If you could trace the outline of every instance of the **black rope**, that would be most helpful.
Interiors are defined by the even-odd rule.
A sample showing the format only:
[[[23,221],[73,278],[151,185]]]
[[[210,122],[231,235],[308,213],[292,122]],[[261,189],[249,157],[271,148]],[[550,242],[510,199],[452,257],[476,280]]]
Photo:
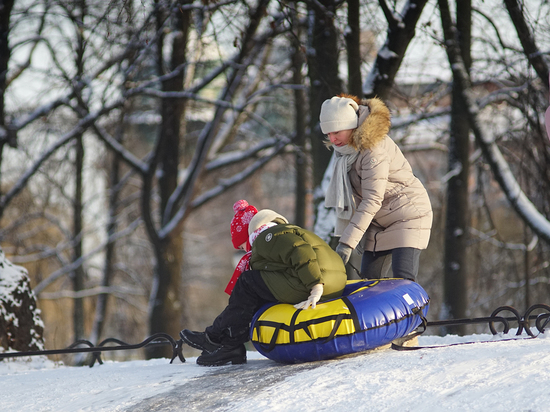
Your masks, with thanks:
[[[428,346],[406,346],[397,344],[392,342],[391,349],[399,351],[413,351],[425,349],[434,349],[451,347],[456,346],[493,343],[502,342],[533,339],[537,336],[528,336],[530,337],[519,338],[515,338],[503,339],[492,341],[482,341],[464,342],[460,342],[448,344]]]
[[[438,321],[428,321],[426,327],[445,326],[467,325],[480,324],[491,324],[495,322],[500,322],[504,325],[504,329],[503,333],[507,334],[510,328],[509,325],[508,320],[514,320],[517,318],[508,318],[510,319],[499,317],[482,317],[478,318],[472,318],[454,319]]]
[[[521,335],[524,329],[530,337],[535,336],[530,327],[530,321],[535,319],[535,325],[540,333],[543,333],[545,328],[550,321],[550,305],[544,304],[535,304],[528,308],[523,316],[514,308],[510,306],[502,306],[494,310],[490,317],[468,318],[444,320],[427,322],[427,327],[442,326],[451,326],[469,324],[480,324],[487,323],[493,336],[499,333],[494,326],[495,322],[499,322],[503,325],[503,329],[502,333],[507,334],[510,329],[510,322],[517,322],[518,328],[516,335]],[[515,316],[512,317],[496,316],[505,311],[510,312]],[[544,310],[548,313],[542,313],[538,315],[530,315],[536,310]]]

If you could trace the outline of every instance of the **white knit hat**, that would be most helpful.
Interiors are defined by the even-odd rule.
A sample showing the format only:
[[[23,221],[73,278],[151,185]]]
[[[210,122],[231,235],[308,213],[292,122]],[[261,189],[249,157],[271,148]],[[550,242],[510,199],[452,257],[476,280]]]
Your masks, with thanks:
[[[359,108],[358,104],[352,99],[344,97],[339,97],[335,96],[329,100],[325,100],[321,107],[320,118],[320,126],[323,134],[345,130],[354,129],[358,127],[358,117],[356,112]]]
[[[269,209],[262,209],[252,218],[249,224],[248,229],[250,235],[256,230],[263,225],[267,223],[273,222],[274,220],[278,220],[288,224],[288,220],[285,217],[274,211]]]

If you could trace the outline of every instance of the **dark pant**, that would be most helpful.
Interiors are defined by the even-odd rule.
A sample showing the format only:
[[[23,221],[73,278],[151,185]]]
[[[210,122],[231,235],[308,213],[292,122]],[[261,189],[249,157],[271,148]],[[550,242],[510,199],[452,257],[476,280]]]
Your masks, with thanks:
[[[400,278],[409,279],[415,281],[418,273],[419,265],[420,249],[412,248],[397,248],[392,250],[372,252],[365,251],[362,258],[361,269],[361,277],[368,279],[379,279],[387,276],[390,269],[392,269],[394,278]]]
[[[230,296],[228,305],[221,314],[217,316],[212,325],[206,328],[206,332],[212,341],[228,346],[236,346],[244,343],[249,340],[249,327],[253,317],[260,307],[267,303],[277,301],[263,280],[259,271],[255,270],[243,272],[239,277]]]

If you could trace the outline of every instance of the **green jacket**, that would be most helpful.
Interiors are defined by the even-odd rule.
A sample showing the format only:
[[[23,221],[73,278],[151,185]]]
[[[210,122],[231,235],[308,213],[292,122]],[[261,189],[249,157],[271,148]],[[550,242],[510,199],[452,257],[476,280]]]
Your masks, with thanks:
[[[324,283],[324,293],[321,300],[340,297],[347,280],[345,267],[339,255],[323,240],[312,232],[297,226],[289,224],[279,224],[262,232],[253,243],[250,261],[251,269],[260,271],[262,278],[277,300],[281,302],[295,304],[307,299],[313,286],[319,283]]]

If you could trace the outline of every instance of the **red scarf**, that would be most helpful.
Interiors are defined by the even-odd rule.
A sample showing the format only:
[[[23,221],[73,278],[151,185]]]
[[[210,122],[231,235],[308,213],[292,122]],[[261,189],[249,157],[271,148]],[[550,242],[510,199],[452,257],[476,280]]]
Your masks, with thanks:
[[[225,293],[231,295],[233,289],[238,278],[243,272],[251,269],[249,264],[251,253],[251,251],[249,250],[241,259],[237,265],[231,278],[227,286],[226,285]],[[249,238],[249,244],[252,245],[259,234],[265,230],[276,225],[276,223],[270,222],[261,226],[252,233]],[[249,249],[252,247],[247,245],[247,249]]]
[[[237,280],[242,273],[247,270],[250,270],[250,266],[249,263],[251,252],[248,252],[242,257],[237,265],[231,278],[225,289],[225,293],[231,295],[233,289]]]

